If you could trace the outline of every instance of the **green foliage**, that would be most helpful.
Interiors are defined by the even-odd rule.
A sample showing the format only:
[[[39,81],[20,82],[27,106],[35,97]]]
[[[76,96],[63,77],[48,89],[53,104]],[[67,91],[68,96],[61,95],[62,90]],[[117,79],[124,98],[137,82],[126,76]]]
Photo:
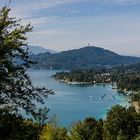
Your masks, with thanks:
[[[32,63],[29,59],[28,48],[26,51],[21,47],[27,45],[27,38],[26,33],[30,32],[32,28],[30,24],[23,26],[19,24],[20,20],[16,20],[16,18],[10,18],[9,15],[10,9],[4,6],[0,11],[0,107],[3,109],[0,109],[0,139],[5,140],[72,140],[129,140],[133,139],[138,140],[140,137],[140,133],[139,129],[140,125],[140,115],[135,112],[133,108],[129,108],[127,109],[118,105],[113,107],[108,111],[107,116],[105,121],[100,120],[96,120],[93,118],[87,118],[83,121],[77,122],[71,129],[69,134],[67,129],[59,127],[55,122],[46,124],[48,109],[46,108],[37,110],[39,112],[35,112],[36,107],[33,100],[43,103],[43,97],[47,97],[48,94],[52,93],[52,91],[45,88],[34,87],[31,82],[29,77],[26,72]],[[55,75],[56,79],[64,80],[72,82],[87,82],[92,84],[96,82],[97,83],[104,83],[117,82],[118,89],[125,90],[140,90],[140,74],[139,69],[124,69],[122,70],[114,68],[116,69],[87,70],[83,71],[79,70],[73,71],[69,73],[62,72]],[[70,68],[67,63],[78,62],[80,61],[78,67],[89,67],[93,66],[92,61],[90,56],[85,59],[90,63],[88,64],[82,62],[81,51],[86,56],[90,54],[84,50],[89,49],[91,50],[90,55],[95,54],[97,59],[100,59],[97,54],[104,54],[103,49],[97,48],[89,48],[85,48],[77,51],[70,51],[71,54],[63,52],[62,54],[66,57],[71,58],[72,56],[72,61],[66,60],[64,68]],[[25,111],[33,114],[37,123],[35,123],[31,120],[24,119],[18,112],[22,107]],[[118,60],[114,60],[110,63],[116,64],[120,57],[112,52],[106,51],[107,55],[103,57],[106,61],[101,61],[103,65],[108,63],[111,57],[107,57],[113,55]],[[132,97],[133,100],[140,101],[140,97],[139,93]],[[54,63],[56,67],[60,67],[62,65]],[[54,56],[53,60],[56,60],[56,58],[59,54]],[[75,68],[78,63],[74,63],[73,67]],[[79,56],[73,57],[76,53]],[[129,61],[123,58],[125,62]],[[96,65],[98,61],[93,63]],[[50,63],[49,67],[53,66]],[[62,61],[64,59],[58,58]],[[96,49],[96,55],[94,52]],[[47,54],[50,56],[52,54]]]
[[[65,128],[61,128],[53,124],[48,124],[44,126],[40,136],[40,140],[69,140],[69,137],[67,133],[67,129]]]
[[[20,25],[19,20],[15,20],[17,19],[9,17],[10,9],[6,7],[3,7],[0,11],[0,104],[1,106],[6,104],[7,105],[12,107],[13,109],[17,110],[22,107],[25,111],[29,112],[33,112],[35,108],[35,103],[34,105],[33,100],[43,103],[43,98],[41,97],[47,97],[48,94],[52,93],[52,91],[45,88],[42,88],[34,87],[31,82],[29,77],[26,72],[32,62],[29,60],[28,51],[29,50],[25,50],[21,47],[27,45],[27,38],[26,34],[31,31],[32,31],[32,28],[30,24],[29,24],[25,26]]]
[[[136,93],[138,94],[133,94],[132,97],[132,101],[136,101],[140,102],[140,92]]]
[[[140,140],[140,136],[138,136],[133,140]]]
[[[129,74],[125,76],[123,75],[119,80],[118,78],[117,85],[118,89],[122,89],[122,90],[126,89],[128,91],[139,91],[140,89],[140,75],[129,75]]]
[[[133,108],[131,107],[127,109],[118,105],[116,105],[110,109],[105,120],[104,121],[100,120],[96,120],[93,118],[86,118],[85,120],[75,123],[71,128],[69,132],[68,129],[58,126],[56,118],[53,117],[53,119],[46,123],[42,124],[36,123],[31,120],[28,120],[23,118],[19,115],[15,114],[13,111],[8,109],[9,108],[1,109],[0,112],[0,139],[9,140],[138,140],[140,135],[140,114],[137,114]]]
[[[82,122],[78,122],[72,127],[71,132],[71,139],[74,140],[101,140],[103,139],[102,132],[102,127],[103,125],[102,120],[98,121],[97,121],[93,118],[87,118]]]
[[[104,83],[110,83],[111,81],[110,82],[111,77],[110,74],[106,71],[108,70],[102,69],[98,70],[100,69],[94,70],[96,69],[90,69],[88,70],[74,70],[70,72],[59,72],[54,75],[54,77],[58,80],[63,80],[65,82],[82,82],[86,84]]]
[[[33,123],[33,121],[31,120],[26,120],[22,118],[23,117],[12,112],[13,111],[7,108],[4,109],[0,109],[0,139],[3,140],[38,140],[39,138],[39,134],[41,130],[41,128],[37,123]]]
[[[35,120],[35,122],[36,120],[38,124],[39,123],[41,125],[47,124],[46,123],[48,119],[48,116],[47,115],[49,111],[49,109],[45,107],[46,108],[39,108],[37,112],[33,112],[33,114],[32,114]]]
[[[54,78],[63,82],[67,82],[65,83],[72,82],[79,82],[82,84],[90,84],[107,83],[114,84],[116,85],[118,90],[121,91],[127,92],[128,91],[139,91],[140,89],[140,73],[139,68],[140,70],[140,65],[138,64],[131,67],[126,67],[124,66],[120,67],[116,67],[108,69],[107,68],[105,69],[101,68],[99,69],[97,68],[93,69],[83,69],[75,70],[68,72],[59,72],[54,75]]]
[[[128,140],[128,136],[123,135],[121,131],[120,131],[117,137],[117,140]]]
[[[130,139],[134,137],[138,132],[138,123],[136,121],[134,115],[133,117],[133,112],[129,112],[133,110],[131,109],[127,109],[124,107],[122,107],[118,105],[117,105],[113,107],[112,107],[110,111],[108,111],[104,127],[106,132],[107,132],[108,136],[110,139],[111,140],[116,140],[123,137],[124,139],[124,137],[128,139]]]

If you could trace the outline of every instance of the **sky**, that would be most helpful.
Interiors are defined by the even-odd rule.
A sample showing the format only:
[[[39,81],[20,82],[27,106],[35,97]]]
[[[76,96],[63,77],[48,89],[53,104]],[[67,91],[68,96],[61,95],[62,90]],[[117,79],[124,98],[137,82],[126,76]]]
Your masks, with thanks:
[[[120,54],[125,55],[140,56],[140,0],[12,0],[10,5],[11,9],[11,16],[17,17],[22,19],[22,24],[25,25],[31,23],[34,28],[32,33],[28,33],[28,38],[29,45],[41,46],[45,48],[50,49],[57,51],[61,51],[79,48],[87,46],[88,42],[91,46],[103,47],[102,48],[108,49]],[[8,0],[0,0],[0,7],[1,7],[8,3]]]

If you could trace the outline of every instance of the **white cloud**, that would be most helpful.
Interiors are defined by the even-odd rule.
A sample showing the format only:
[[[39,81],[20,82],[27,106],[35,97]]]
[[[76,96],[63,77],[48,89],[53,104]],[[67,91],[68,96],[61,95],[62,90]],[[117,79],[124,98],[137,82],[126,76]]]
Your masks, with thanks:
[[[78,10],[73,10],[72,13],[80,13],[82,11]]]
[[[35,31],[33,34],[33,35],[38,36],[47,36],[45,37],[50,36],[48,37],[52,36],[54,37],[58,36],[65,35],[68,33],[62,30],[57,29],[55,30],[52,29],[48,30],[47,29],[45,30],[39,31]]]
[[[12,7],[12,16],[22,19],[22,23],[25,24],[31,22],[34,27],[35,27],[33,32],[29,34],[29,41],[31,45],[47,46],[51,49],[58,50],[65,50],[82,47],[82,46],[87,45],[87,43],[108,49],[110,49],[119,53],[122,52],[126,53],[130,53],[137,49],[133,54],[139,53],[140,51],[139,46],[140,42],[139,37],[140,39],[139,32],[140,22],[139,15],[134,13],[134,17],[130,13],[126,13],[119,15],[114,15],[110,14],[111,16],[107,15],[99,16],[95,15],[95,17],[75,16],[71,17],[67,16],[63,17],[48,16],[47,12],[52,11],[57,13],[58,10],[62,10],[64,6],[68,4],[79,2],[93,2],[96,6],[96,3],[106,4],[106,6],[114,4],[119,4],[123,5],[140,3],[140,0],[23,0],[25,1],[17,0],[11,0],[13,1],[11,5]],[[82,10],[84,9],[79,9],[75,7],[70,7],[67,10],[68,13],[78,14],[82,15]],[[97,5],[96,10],[102,8]],[[41,15],[42,10],[43,14]]]
[[[135,4],[140,3],[140,0],[103,0],[104,2],[118,4]]]
[[[81,1],[84,1],[82,0],[30,0],[32,1],[27,0],[29,1],[25,0],[23,3],[19,4],[21,3],[16,0],[13,0],[14,3],[17,1],[18,4],[14,5],[14,4],[10,4],[12,5],[13,13],[14,14],[20,17],[26,17],[35,16],[34,13],[38,14],[36,13],[40,11],[41,10],[46,9],[50,10],[49,9],[58,7],[66,4],[73,3]]]
[[[32,26],[36,28],[38,28],[45,25],[55,21],[57,18],[58,17],[52,17],[54,16],[50,17],[46,17],[32,18],[26,18],[20,21],[22,22],[19,22],[23,25],[28,25],[26,24],[31,23]]]

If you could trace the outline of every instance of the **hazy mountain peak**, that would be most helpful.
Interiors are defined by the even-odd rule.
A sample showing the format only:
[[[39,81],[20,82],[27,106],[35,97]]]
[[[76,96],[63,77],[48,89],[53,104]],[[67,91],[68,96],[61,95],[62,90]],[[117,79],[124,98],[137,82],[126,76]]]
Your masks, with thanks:
[[[29,52],[32,54],[36,54],[35,55],[42,53],[48,52],[52,54],[58,53],[52,50],[48,49],[38,46],[24,46],[23,48],[27,49],[26,48],[28,47],[29,48]]]

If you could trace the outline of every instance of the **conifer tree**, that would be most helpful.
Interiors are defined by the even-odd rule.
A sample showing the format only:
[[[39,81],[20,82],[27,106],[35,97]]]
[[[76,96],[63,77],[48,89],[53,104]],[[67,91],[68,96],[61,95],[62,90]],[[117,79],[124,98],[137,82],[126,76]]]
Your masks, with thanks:
[[[0,9],[0,105],[1,107],[5,106],[9,106],[15,110],[19,111],[19,108],[23,108],[26,112],[30,113],[34,111],[36,107],[34,101],[40,102],[43,103],[43,98],[52,93],[52,91],[45,88],[34,87],[26,71],[30,66],[31,62],[32,63],[29,59],[29,53],[27,48],[27,50],[23,49],[22,45],[23,46],[27,46],[27,33],[32,31],[32,26],[29,24],[25,26],[20,25],[20,20],[17,20],[14,16],[14,18],[9,17],[10,9],[11,8],[5,7],[4,7]]]

